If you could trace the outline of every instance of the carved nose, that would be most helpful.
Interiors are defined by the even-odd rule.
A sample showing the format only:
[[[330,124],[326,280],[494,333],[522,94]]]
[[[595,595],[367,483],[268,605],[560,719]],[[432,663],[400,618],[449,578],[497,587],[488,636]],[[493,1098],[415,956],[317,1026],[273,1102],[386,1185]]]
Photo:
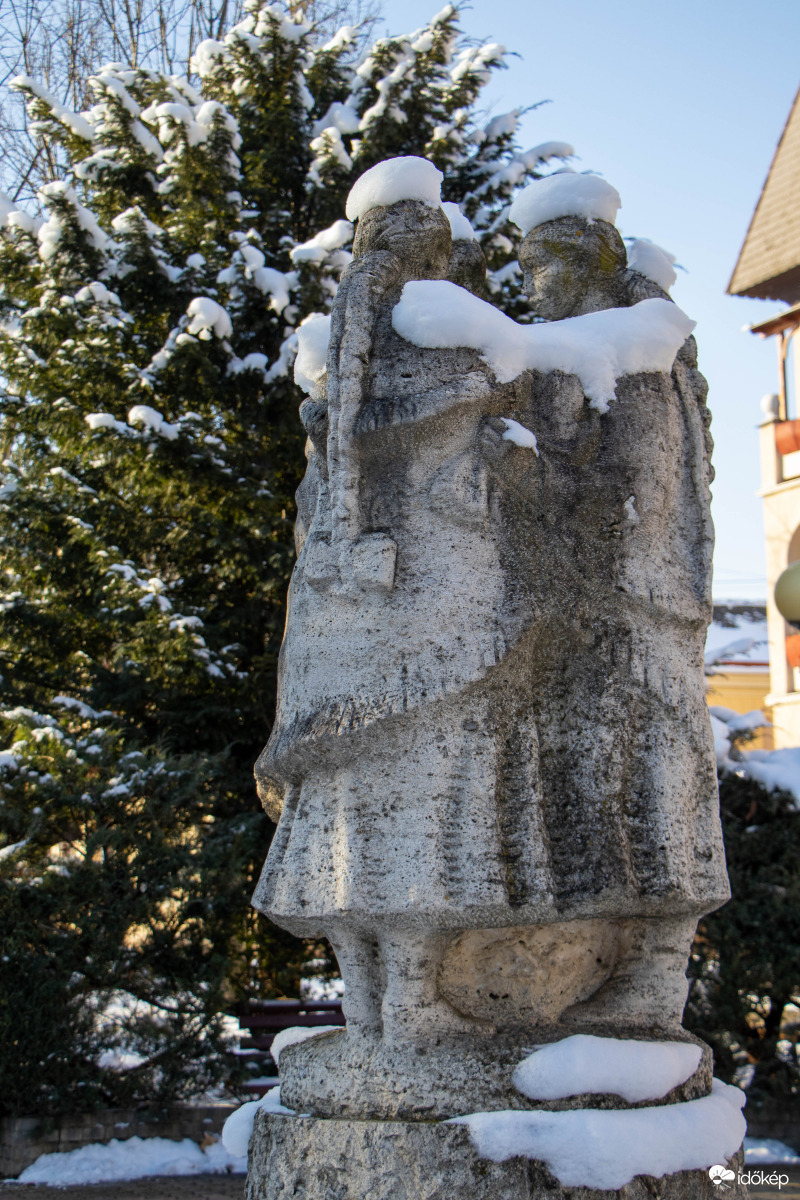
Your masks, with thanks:
[[[365,534],[353,541],[347,540],[331,543],[327,541],[307,539],[302,566],[304,580],[317,591],[348,594],[354,592],[387,596],[393,590],[397,557],[397,546],[393,539],[383,534]]]
[[[397,557],[397,546],[393,539],[385,535],[376,533],[363,536],[356,541],[344,544],[342,556],[342,571],[344,576],[348,565],[355,581],[361,591],[387,595],[393,590]]]

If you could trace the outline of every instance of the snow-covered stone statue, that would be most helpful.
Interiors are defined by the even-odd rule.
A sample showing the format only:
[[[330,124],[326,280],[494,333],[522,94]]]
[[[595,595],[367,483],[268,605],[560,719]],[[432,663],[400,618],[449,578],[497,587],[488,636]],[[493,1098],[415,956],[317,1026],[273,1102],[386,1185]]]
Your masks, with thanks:
[[[517,198],[511,216],[523,230],[520,259],[532,308],[545,322],[519,326],[481,298],[486,266],[466,218],[439,198],[440,172],[422,159],[396,159],[368,171],[351,191],[347,216],[358,222],[353,262],[342,280],[330,322],[314,317],[301,327],[296,376],[311,394],[300,409],[308,440],[308,472],[298,495],[298,559],[291,586],[275,728],[256,769],[262,799],[279,824],[254,901],[273,921],[298,935],[330,937],[345,979],[347,1026],[281,1051],[281,1105],[260,1115],[251,1149],[250,1198],[303,1194],[308,1200],[563,1197],[576,1186],[676,1199],[714,1193],[706,1170],[736,1154],[743,1134],[740,1092],[711,1082],[709,1051],[681,1029],[688,951],[698,918],[727,900],[712,741],[704,699],[702,653],[710,609],[709,447],[705,395],[688,318],[666,297],[670,262],[657,248],[640,242],[630,266],[614,221],[620,198],[595,177],[563,174],[533,184]],[[639,1176],[663,1177],[660,1192],[639,1191]]]

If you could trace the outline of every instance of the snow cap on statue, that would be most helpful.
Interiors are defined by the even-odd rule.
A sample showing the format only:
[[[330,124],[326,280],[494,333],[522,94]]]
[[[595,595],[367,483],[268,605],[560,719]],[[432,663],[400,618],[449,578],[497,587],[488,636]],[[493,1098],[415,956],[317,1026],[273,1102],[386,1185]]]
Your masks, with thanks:
[[[348,196],[346,207],[347,218],[352,221],[362,217],[373,208],[390,205],[403,200],[415,200],[437,209],[441,207],[441,184],[444,176],[429,160],[414,156],[404,156],[382,161],[366,171],[355,183]]]
[[[510,220],[526,234],[543,223],[563,217],[571,216],[604,220],[614,225],[621,202],[621,198],[615,188],[598,176],[578,174],[566,170],[535,181],[519,193],[512,203],[509,213]]]

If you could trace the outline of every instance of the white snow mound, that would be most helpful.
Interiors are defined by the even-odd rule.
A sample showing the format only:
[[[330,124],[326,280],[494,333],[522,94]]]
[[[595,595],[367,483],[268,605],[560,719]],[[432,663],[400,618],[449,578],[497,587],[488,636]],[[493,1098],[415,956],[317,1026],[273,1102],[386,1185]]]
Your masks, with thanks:
[[[516,196],[509,210],[509,218],[526,234],[536,227],[548,221],[567,216],[576,216],[591,219],[601,219],[613,224],[621,204],[621,199],[616,189],[598,176],[569,173],[557,173],[531,183]]]
[[[190,319],[186,331],[191,335],[196,335],[205,340],[210,340],[213,332],[220,339],[232,336],[233,328],[229,315],[223,307],[209,297],[197,297],[190,302],[186,313]]]
[[[338,1031],[343,1027],[339,1025],[321,1025],[313,1027],[291,1027],[280,1031],[275,1037],[270,1048],[270,1052],[276,1064],[279,1064],[280,1054],[289,1046],[300,1043],[325,1032]]]
[[[441,184],[444,176],[429,160],[413,156],[403,156],[378,163],[359,178],[349,193],[346,206],[346,217],[353,222],[375,207],[391,205],[405,199],[418,200],[433,208],[439,208],[441,204]]]
[[[741,1146],[747,1124],[740,1110],[746,1098],[741,1090],[714,1079],[712,1094],[700,1099],[669,1105],[627,1110],[510,1111],[478,1113],[453,1119],[450,1123],[466,1125],[479,1156],[498,1162],[520,1156],[545,1162],[564,1187],[613,1190],[623,1188],[637,1175],[660,1177],[686,1170],[702,1170],[730,1159]]]
[[[535,434],[513,418],[504,418],[501,419],[505,425],[505,431],[502,436],[503,440],[507,440],[520,447],[532,449],[538,457],[537,440]]]
[[[628,248],[627,254],[629,267],[657,283],[664,291],[669,292],[678,278],[673,266],[676,260],[674,255],[647,239],[633,239]]]
[[[701,1047],[688,1043],[654,1042],[583,1035],[575,1035],[542,1047],[518,1064],[513,1074],[514,1087],[531,1099],[550,1100],[588,1093],[618,1095],[630,1103],[661,1098],[690,1077],[698,1068],[701,1058]]]
[[[744,1144],[745,1152],[745,1161],[748,1166],[763,1164],[775,1164],[779,1163],[796,1164],[800,1163],[800,1158],[791,1147],[776,1139],[765,1139],[745,1138]]]
[[[520,325],[491,305],[449,281],[409,281],[393,311],[392,323],[399,336],[423,348],[474,347],[493,371],[499,383],[510,382],[527,368],[547,372],[558,370],[577,375],[593,407],[605,413],[615,393],[616,382],[621,376],[646,371],[670,371],[678,351],[696,324],[672,302],[661,298],[647,299],[631,307],[605,310],[555,322]]]
[[[149,1138],[132,1137],[126,1140],[113,1139],[107,1144],[93,1143],[68,1152],[60,1152],[42,1155],[23,1171],[16,1182],[64,1187],[68,1185],[89,1184],[142,1178],[149,1176],[179,1176],[215,1173],[240,1172],[246,1169],[245,1163],[238,1161],[219,1143],[210,1144],[205,1150],[188,1137],[179,1142],[159,1137]]]
[[[222,1144],[228,1153],[238,1158],[246,1158],[256,1115],[260,1109],[292,1116],[294,1111],[283,1106],[280,1101],[280,1087],[275,1087],[266,1093],[261,1099],[247,1102],[241,1106],[227,1118],[222,1131]]]
[[[474,231],[469,220],[461,210],[457,203],[445,202],[440,206],[448,219],[450,226],[453,241],[460,240],[473,241],[475,238]]]
[[[329,314],[312,313],[307,316],[297,328],[298,351],[294,367],[294,381],[308,394],[313,393],[315,384],[321,379],[325,371],[331,319]]]

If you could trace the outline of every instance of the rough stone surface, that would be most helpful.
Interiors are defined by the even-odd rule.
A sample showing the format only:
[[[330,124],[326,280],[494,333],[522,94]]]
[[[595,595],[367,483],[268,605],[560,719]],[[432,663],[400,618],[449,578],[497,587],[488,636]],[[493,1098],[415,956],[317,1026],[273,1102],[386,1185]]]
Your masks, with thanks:
[[[291,585],[275,726],[256,770],[260,793],[278,828],[254,899],[258,908],[296,935],[330,937],[345,980],[347,1029],[290,1047],[281,1057],[282,1102],[319,1120],[259,1126],[251,1172],[252,1196],[442,1196],[562,1197],[534,1164],[477,1164],[454,1133],[440,1133],[429,1118],[529,1105],[510,1085],[512,1068],[530,1047],[578,1032],[681,1039],[687,956],[698,918],[728,898],[702,661],[710,604],[709,416],[693,338],[680,350],[672,372],[623,376],[607,414],[593,409],[574,375],[528,372],[501,386],[474,349],[424,350],[398,337],[390,318],[406,281],[450,278],[480,294],[485,268],[478,244],[452,243],[443,212],[405,200],[364,215],[333,309],[327,373],[300,411],[308,436],[308,471],[298,494],[297,561]],[[627,265],[624,246],[614,226],[564,217],[530,231],[519,251],[533,310],[551,321],[664,294]],[[693,1197],[707,1194],[678,1177],[623,1196]],[[665,1103],[709,1092],[708,1054],[697,1074]],[[537,453],[504,438],[509,417],[536,435]]]
[[[259,1113],[251,1146],[251,1165],[246,1200],[457,1200],[689,1200],[708,1200],[720,1194],[704,1171],[682,1172],[666,1178],[638,1177],[625,1187],[615,1192],[590,1188],[564,1188],[543,1164],[518,1158],[499,1164],[477,1157],[464,1127],[422,1122],[321,1120]],[[723,1194],[733,1200],[748,1196],[746,1190],[736,1183]]]
[[[537,1046],[577,1031],[573,1027],[535,1028],[535,1036],[478,1038],[460,1035],[432,1035],[428,1041],[412,1045],[358,1034],[352,1029],[326,1034],[282,1051],[280,1065],[282,1102],[293,1110],[325,1117],[412,1119],[449,1118],[474,1111],[519,1109],[632,1108],[699,1098],[711,1091],[712,1059],[710,1050],[684,1030],[673,1032],[670,1038],[702,1045],[704,1055],[698,1070],[684,1083],[659,1100],[627,1105],[613,1095],[578,1095],[561,1100],[532,1102],[514,1088],[512,1081],[513,1068]],[[614,1027],[582,1024],[579,1032],[613,1036],[617,1031]]]

